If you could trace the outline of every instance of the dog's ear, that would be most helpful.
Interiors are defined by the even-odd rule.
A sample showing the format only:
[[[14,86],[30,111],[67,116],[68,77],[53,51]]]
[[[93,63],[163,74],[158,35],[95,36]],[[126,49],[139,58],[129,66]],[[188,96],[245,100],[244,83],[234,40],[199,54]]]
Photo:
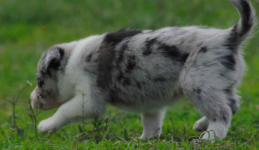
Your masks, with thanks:
[[[51,69],[56,70],[58,70],[62,68],[61,63],[62,60],[64,56],[65,51],[62,47],[58,47],[57,46],[53,47],[45,51],[42,56],[41,61],[41,71],[45,73],[47,72]]]

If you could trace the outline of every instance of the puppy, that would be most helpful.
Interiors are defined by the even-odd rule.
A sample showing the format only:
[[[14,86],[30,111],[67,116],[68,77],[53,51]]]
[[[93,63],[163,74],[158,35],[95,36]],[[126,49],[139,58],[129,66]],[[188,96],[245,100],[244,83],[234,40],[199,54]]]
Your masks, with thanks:
[[[203,135],[202,139],[213,140],[217,137],[223,139],[226,135],[231,122],[231,118],[237,111],[239,107],[239,101],[236,92],[236,87],[242,78],[245,66],[242,56],[241,44],[247,39],[255,24],[255,13],[250,3],[246,0],[230,0],[237,9],[240,15],[240,21],[235,25],[228,29],[217,29],[201,27],[169,27],[156,30],[121,30],[116,32],[99,35],[91,36],[78,41],[56,45],[46,50],[39,61],[37,71],[37,78],[38,84],[31,95],[32,105],[36,108],[46,110],[59,107],[56,113],[51,117],[40,122],[38,129],[43,132],[57,130],[70,123],[82,120],[82,117],[89,119],[97,118],[105,113],[105,105],[110,104],[127,111],[137,112],[141,113],[143,128],[143,132],[140,139],[144,140],[149,138],[156,134],[160,134],[162,130],[162,124],[166,108],[176,101],[181,96],[185,95],[204,117],[196,122],[193,129],[197,131],[208,131]]]

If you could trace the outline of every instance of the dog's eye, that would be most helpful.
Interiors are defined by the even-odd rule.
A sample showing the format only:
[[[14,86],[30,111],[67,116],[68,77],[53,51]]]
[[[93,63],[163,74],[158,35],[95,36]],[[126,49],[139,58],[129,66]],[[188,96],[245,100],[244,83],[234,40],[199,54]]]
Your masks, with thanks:
[[[44,84],[44,80],[37,79],[37,83],[39,87],[42,87]]]

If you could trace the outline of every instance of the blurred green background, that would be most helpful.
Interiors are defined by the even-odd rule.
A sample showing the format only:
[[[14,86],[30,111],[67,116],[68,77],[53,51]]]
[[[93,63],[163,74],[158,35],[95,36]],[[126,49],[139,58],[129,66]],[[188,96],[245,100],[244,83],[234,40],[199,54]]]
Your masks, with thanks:
[[[122,28],[139,29],[155,29],[170,26],[182,26],[197,25],[208,26],[218,28],[228,28],[234,25],[239,19],[238,13],[228,0],[127,0],[66,0],[0,0],[0,115],[0,138],[10,126],[6,121],[12,112],[11,106],[5,99],[12,99],[26,84],[27,80],[31,82],[35,87],[36,81],[35,77],[37,62],[45,49],[55,44],[77,40],[95,34],[100,34],[118,30]],[[237,138],[242,135],[241,140],[247,140],[247,132],[249,131],[251,140],[258,139],[259,117],[259,40],[257,33],[259,28],[256,28],[254,36],[244,47],[244,56],[248,66],[247,71],[240,89],[242,105],[240,110],[233,120],[233,125],[227,138]],[[187,100],[183,99],[184,100],[168,111],[164,128],[169,134],[171,130],[170,118],[176,119],[176,127],[182,128],[188,121],[187,131],[191,135],[200,135],[191,129],[194,122],[201,117]],[[129,125],[125,124],[130,136],[134,136],[136,132],[141,133],[141,126],[139,114],[127,114],[109,106],[108,113],[109,117],[117,117],[119,113],[125,115],[127,120],[131,120]],[[29,119],[27,115],[28,100],[30,93],[34,88],[30,87],[23,92],[16,108],[20,115],[19,125],[24,129],[30,128]],[[252,3],[257,12],[259,12],[259,0],[252,0]],[[41,113],[40,119],[50,116],[54,111],[50,111]],[[76,127],[72,125],[68,127],[74,135],[78,132]],[[32,133],[25,133],[24,136],[32,136],[33,131],[29,131]],[[118,131],[115,124],[114,132]]]

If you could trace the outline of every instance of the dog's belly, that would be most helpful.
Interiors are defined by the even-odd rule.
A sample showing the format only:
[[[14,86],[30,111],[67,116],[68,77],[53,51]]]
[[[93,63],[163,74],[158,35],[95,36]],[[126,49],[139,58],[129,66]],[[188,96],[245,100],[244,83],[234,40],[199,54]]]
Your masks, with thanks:
[[[133,79],[132,82],[132,86],[123,86],[117,83],[112,86],[108,95],[109,99],[109,103],[115,106],[124,110],[136,112],[148,112],[158,110],[162,108],[163,107],[169,106],[179,98],[182,94],[177,85],[178,80],[162,80],[158,82],[150,81],[148,81],[153,79],[146,79],[145,82],[141,82],[134,85]]]
[[[155,93],[149,96],[133,95],[135,96],[129,95],[122,95],[126,97],[122,99],[117,100],[119,101],[114,101],[114,99],[109,103],[116,107],[117,107],[125,111],[136,112],[142,113],[147,112],[155,112],[164,108],[170,106],[180,98],[183,94],[178,92],[171,91],[170,93]],[[155,97],[153,96],[156,94],[166,94]],[[135,97],[137,99],[130,99],[131,96],[131,98]]]

